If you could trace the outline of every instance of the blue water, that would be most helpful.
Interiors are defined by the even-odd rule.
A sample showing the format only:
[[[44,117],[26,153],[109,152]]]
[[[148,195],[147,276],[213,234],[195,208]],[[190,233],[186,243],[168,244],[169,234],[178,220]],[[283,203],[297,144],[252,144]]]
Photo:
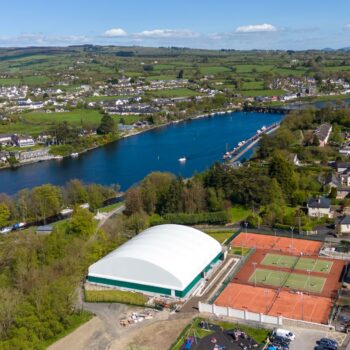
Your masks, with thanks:
[[[269,125],[281,120],[282,116],[277,114],[267,114],[239,112],[188,121],[160,128],[118,141],[80,155],[76,158],[67,158],[60,161],[55,160],[28,165],[14,169],[0,170],[0,192],[12,194],[24,188],[30,188],[47,183],[62,185],[71,179],[79,179],[87,183],[95,182],[106,185],[118,183],[123,190],[138,182],[152,171],[169,171],[185,178],[202,171],[221,159],[226,150],[227,142],[231,150],[238,142],[253,135],[264,125]],[[188,159],[184,165],[179,163],[177,159],[184,156]],[[243,156],[249,157],[252,151]]]

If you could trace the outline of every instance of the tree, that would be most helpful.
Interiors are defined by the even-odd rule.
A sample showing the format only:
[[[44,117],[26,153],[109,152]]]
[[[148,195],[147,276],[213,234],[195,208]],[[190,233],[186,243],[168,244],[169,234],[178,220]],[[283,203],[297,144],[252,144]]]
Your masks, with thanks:
[[[178,74],[177,77],[179,79],[183,79],[184,75],[184,71],[185,70],[181,69]]]
[[[96,228],[96,224],[94,220],[94,215],[86,209],[77,206],[74,210],[73,214],[68,223],[67,228],[67,233],[76,235],[84,237],[89,237],[95,233]]]
[[[86,188],[82,183],[81,181],[77,179],[73,179],[68,182],[65,188],[65,189],[64,193],[67,204],[80,204],[88,202],[89,195]]]
[[[4,203],[0,203],[0,227],[3,227],[8,225],[10,216],[11,214],[10,210],[6,204]]]
[[[47,217],[57,214],[60,210],[62,203],[62,197],[60,189],[58,187],[48,184],[34,188],[32,191],[32,200],[31,204],[32,206],[31,210],[34,212],[38,219],[42,219],[45,221]]]
[[[292,164],[281,155],[282,154],[275,153],[271,160],[269,169],[269,173],[271,177],[276,179],[280,186],[287,199],[291,198],[292,194],[297,188],[297,184]]]
[[[110,115],[106,114],[102,116],[100,125],[99,126],[97,130],[97,133],[100,134],[105,134],[114,133],[115,131],[115,122],[113,118]]]

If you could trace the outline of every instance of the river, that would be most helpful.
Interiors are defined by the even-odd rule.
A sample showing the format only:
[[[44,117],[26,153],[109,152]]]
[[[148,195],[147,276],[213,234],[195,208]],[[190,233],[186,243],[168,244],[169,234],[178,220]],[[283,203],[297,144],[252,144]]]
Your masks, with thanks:
[[[87,183],[97,183],[106,185],[119,183],[123,191],[139,181],[152,171],[168,171],[186,178],[204,170],[217,161],[221,161],[227,143],[230,149],[236,146],[239,141],[251,137],[259,129],[281,120],[283,116],[276,114],[238,112],[187,121],[159,128],[114,142],[103,147],[82,154],[77,158],[66,158],[60,161],[55,160],[27,165],[14,169],[5,169],[0,171],[0,192],[13,194],[22,189],[49,183],[61,186],[71,179],[79,179]],[[182,164],[177,160],[184,155],[187,159],[187,163]],[[249,157],[253,151],[249,151],[243,157]]]

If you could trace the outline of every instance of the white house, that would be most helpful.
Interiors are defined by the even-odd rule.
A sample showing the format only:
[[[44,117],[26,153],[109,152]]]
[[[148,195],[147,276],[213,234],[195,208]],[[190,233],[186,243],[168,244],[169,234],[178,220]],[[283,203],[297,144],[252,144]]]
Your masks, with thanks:
[[[16,135],[16,134],[12,136],[12,138],[13,142],[19,147],[30,147],[35,145],[35,143],[32,137],[31,136],[23,135]]]
[[[312,198],[308,200],[307,205],[308,212],[308,216],[313,217],[324,217],[326,216],[331,217],[331,204],[329,199],[324,197],[319,197],[321,198]]]
[[[336,227],[338,234],[342,235],[343,234],[350,234],[350,216],[346,215],[338,221]]]

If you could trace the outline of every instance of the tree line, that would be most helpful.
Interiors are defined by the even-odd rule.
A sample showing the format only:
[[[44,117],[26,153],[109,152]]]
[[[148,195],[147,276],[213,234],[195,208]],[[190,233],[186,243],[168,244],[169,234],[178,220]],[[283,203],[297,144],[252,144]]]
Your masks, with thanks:
[[[78,204],[89,203],[91,211],[103,206],[105,201],[116,196],[118,190],[118,186],[104,186],[96,184],[84,184],[76,179],[72,179],[64,186],[57,186],[49,184],[42,185],[31,189],[24,189],[20,191],[13,197],[4,194],[0,194],[0,228],[17,222],[35,222],[44,221],[48,218],[57,215],[64,207],[72,207]]]

